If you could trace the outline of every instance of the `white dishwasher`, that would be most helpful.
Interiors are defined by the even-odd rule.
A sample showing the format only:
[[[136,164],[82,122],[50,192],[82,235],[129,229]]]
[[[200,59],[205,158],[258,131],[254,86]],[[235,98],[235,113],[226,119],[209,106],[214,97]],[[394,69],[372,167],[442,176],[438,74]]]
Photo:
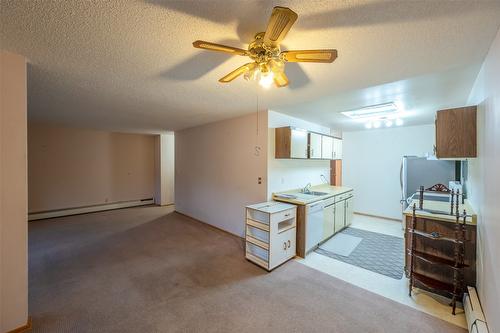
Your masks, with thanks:
[[[323,231],[324,215],[323,211],[324,207],[324,199],[307,205],[305,207],[306,218],[305,219],[306,230],[305,234],[305,251],[306,253],[313,249],[322,241]]]

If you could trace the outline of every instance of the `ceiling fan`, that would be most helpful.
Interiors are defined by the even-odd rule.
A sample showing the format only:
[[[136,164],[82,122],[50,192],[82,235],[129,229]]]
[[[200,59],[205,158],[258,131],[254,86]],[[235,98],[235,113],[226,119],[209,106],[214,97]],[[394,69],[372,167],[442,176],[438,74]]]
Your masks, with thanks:
[[[337,50],[333,49],[313,50],[303,50],[281,51],[280,44],[299,16],[289,8],[276,6],[274,7],[265,32],[260,32],[255,35],[254,39],[249,45],[247,50],[219,44],[198,40],[193,42],[193,46],[197,48],[250,57],[252,61],[241,66],[220,79],[219,82],[224,83],[230,82],[244,73],[244,79],[258,81],[260,85],[266,88],[270,87],[274,83],[278,87],[284,87],[288,85],[289,81],[285,73],[284,68],[286,62],[303,62],[332,63],[337,57]]]

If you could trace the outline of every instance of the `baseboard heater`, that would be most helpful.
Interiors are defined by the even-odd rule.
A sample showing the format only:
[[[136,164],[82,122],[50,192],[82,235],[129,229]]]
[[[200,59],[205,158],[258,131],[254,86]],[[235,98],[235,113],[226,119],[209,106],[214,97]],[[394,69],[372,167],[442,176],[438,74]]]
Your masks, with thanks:
[[[44,219],[58,217],[88,213],[124,208],[140,206],[154,204],[154,198],[143,199],[130,201],[126,201],[111,203],[95,205],[78,207],[47,211],[35,212],[28,214],[28,221]]]
[[[468,293],[464,294],[463,304],[467,322],[469,333],[488,333],[488,330],[485,317],[480,304],[479,298],[477,294],[476,288],[468,286]]]

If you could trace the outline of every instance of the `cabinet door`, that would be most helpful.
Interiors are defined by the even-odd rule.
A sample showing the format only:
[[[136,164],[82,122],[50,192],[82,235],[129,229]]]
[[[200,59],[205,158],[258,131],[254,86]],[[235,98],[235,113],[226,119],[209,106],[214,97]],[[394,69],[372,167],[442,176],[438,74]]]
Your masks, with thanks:
[[[308,153],[308,135],[307,131],[298,129],[291,129],[290,158],[308,158],[307,151]]]
[[[334,234],[334,228],[335,212],[335,208],[334,204],[331,205],[324,208],[324,216],[323,231],[323,235],[322,240],[324,240],[328,238]]]
[[[342,141],[341,139],[333,138],[333,159],[342,159]]]
[[[340,231],[345,225],[345,200],[342,200],[342,201],[335,203],[335,219],[334,223],[335,227],[335,233]]]
[[[321,159],[322,139],[322,135],[315,133],[309,133],[309,158],[314,159]]]
[[[295,245],[295,238],[296,228],[293,228],[286,231],[274,235],[271,241],[271,247],[269,265],[270,269],[274,268],[295,255],[296,250]]]
[[[476,129],[476,105],[470,107],[466,107],[451,109],[437,111],[436,116],[435,128],[436,138],[436,156],[439,158],[458,158],[477,157]]]
[[[328,136],[322,136],[322,159],[327,159],[331,160],[333,157],[333,138]]]
[[[351,197],[345,200],[345,225],[348,226],[352,223],[353,215],[353,197]]]

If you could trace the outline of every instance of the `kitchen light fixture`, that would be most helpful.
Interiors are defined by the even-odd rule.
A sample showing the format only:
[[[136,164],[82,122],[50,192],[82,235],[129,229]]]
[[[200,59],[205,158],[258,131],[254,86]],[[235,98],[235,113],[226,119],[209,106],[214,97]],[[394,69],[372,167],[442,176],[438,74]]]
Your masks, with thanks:
[[[341,112],[344,115],[358,122],[364,122],[367,129],[376,128],[380,128],[383,124],[387,127],[391,127],[394,125],[399,126],[403,125],[403,121],[401,118],[402,112],[394,102],[389,102],[365,107],[353,110]]]
[[[354,110],[342,112],[341,113],[350,118],[355,119],[376,118],[380,118],[397,115],[399,111],[396,105],[392,102],[387,103],[370,106]]]

